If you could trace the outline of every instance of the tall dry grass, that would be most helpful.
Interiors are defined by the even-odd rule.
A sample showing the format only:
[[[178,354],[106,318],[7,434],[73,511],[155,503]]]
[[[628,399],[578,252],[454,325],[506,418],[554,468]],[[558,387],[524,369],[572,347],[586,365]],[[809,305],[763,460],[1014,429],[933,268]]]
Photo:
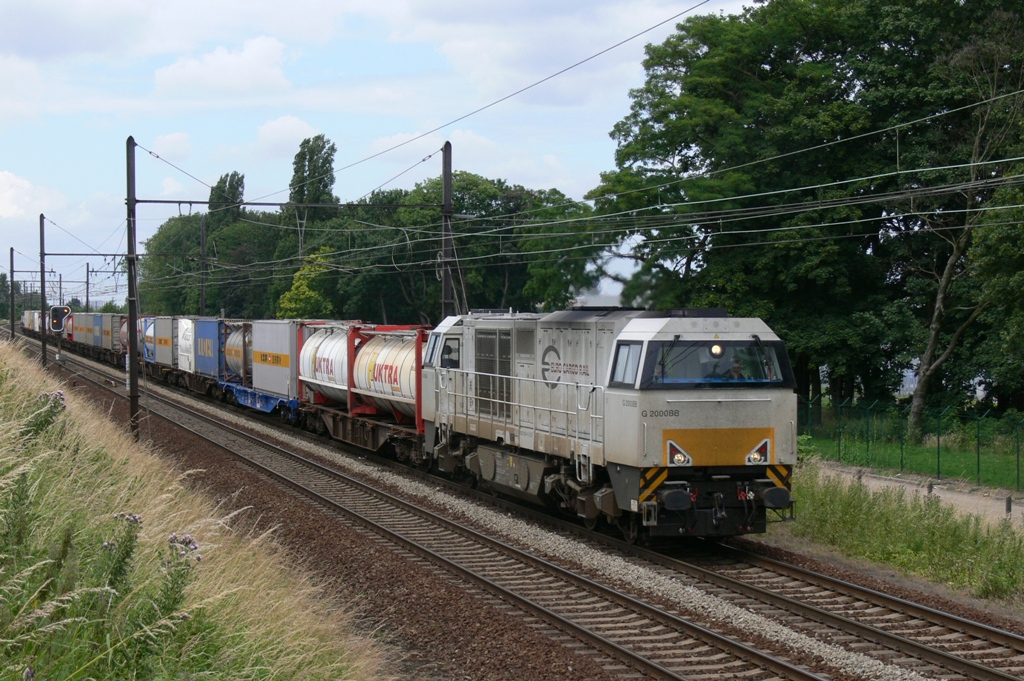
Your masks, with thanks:
[[[314,679],[377,679],[387,676],[387,651],[370,638],[356,632],[351,615],[288,565],[270,537],[241,536],[217,507],[184,489],[177,474],[73,393],[64,396],[65,409],[53,395],[61,386],[8,344],[0,344],[0,552],[0,677],[9,678],[141,678],[139,665],[150,678]]]

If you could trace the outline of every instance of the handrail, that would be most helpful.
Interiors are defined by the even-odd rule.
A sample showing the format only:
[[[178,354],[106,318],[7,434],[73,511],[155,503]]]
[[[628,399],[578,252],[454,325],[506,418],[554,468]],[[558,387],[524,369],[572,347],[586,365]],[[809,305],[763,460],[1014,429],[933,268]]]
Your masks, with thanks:
[[[516,427],[522,432],[544,433],[568,438],[579,444],[601,444],[604,440],[603,400],[593,396],[603,394],[604,388],[598,385],[573,383],[504,375],[450,368],[438,368],[437,375],[438,401],[436,407],[440,421],[451,427],[456,417],[474,420],[478,422],[503,423]],[[480,396],[481,379],[488,381],[507,381],[508,400],[497,395]],[[536,417],[528,422],[523,422],[523,409],[533,410]],[[569,390],[575,390],[575,410],[569,407]],[[481,403],[489,405],[492,414],[482,413]],[[540,414],[547,414],[546,424],[541,423]],[[539,397],[545,395],[544,390],[552,391],[546,400]],[[526,402],[525,394],[532,396],[532,401]]]

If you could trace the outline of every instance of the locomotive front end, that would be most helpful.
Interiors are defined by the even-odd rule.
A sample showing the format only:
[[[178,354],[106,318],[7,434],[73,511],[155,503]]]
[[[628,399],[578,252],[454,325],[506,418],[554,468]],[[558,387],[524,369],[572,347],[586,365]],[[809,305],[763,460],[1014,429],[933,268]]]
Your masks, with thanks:
[[[619,507],[638,515],[646,532],[652,536],[725,536],[766,531],[769,510],[782,518],[792,518],[790,478],[796,459],[796,384],[783,343],[762,320],[738,318],[669,318],[631,320],[616,340],[606,396],[606,418],[617,425],[606,433],[607,470]]]

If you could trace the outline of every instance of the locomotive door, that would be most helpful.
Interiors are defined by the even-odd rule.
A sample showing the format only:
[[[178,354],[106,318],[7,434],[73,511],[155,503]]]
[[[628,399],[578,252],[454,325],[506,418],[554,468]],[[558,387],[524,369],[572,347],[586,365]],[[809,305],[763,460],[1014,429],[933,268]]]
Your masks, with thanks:
[[[516,432],[520,446],[530,449],[535,449],[536,417],[535,407],[537,387],[536,376],[536,358],[535,321],[515,324],[514,351],[515,362],[513,388],[512,426]]]
[[[460,432],[466,432],[466,375],[462,339],[456,335],[443,337],[436,364],[437,370],[432,380],[436,381],[433,391],[434,395],[435,422],[453,426]]]

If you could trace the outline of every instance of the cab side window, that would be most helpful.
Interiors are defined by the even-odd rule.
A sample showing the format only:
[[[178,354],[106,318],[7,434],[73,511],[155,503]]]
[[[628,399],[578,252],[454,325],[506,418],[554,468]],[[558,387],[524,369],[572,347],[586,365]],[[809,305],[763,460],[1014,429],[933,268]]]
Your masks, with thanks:
[[[439,366],[442,368],[449,368],[458,369],[460,366],[460,355],[459,350],[460,342],[458,338],[450,338],[445,341],[441,351]]]
[[[621,342],[616,346],[614,361],[609,386],[614,387],[632,388],[635,383],[639,367],[642,347],[642,342]]]

